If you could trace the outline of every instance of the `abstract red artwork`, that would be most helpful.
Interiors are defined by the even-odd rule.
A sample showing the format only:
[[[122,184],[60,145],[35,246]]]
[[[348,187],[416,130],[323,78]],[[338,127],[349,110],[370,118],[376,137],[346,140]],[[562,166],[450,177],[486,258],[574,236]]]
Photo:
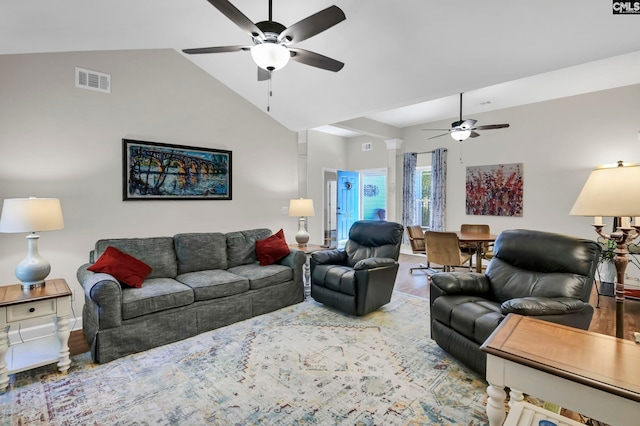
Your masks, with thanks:
[[[466,214],[471,215],[506,216],[523,217],[523,163],[508,164],[466,167]]]

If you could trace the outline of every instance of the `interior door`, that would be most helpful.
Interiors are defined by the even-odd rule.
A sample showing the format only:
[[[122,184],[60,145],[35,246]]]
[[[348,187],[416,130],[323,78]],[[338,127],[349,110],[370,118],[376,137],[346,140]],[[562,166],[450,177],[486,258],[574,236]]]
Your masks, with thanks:
[[[337,229],[337,243],[339,248],[343,247],[348,239],[349,231],[354,222],[359,219],[359,173],[357,172],[338,170],[337,175]]]

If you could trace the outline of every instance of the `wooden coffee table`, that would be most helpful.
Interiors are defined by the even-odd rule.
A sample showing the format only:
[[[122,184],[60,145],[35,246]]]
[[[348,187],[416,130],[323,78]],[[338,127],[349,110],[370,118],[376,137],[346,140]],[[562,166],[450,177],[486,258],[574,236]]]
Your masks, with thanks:
[[[490,426],[501,425],[505,418],[504,402],[506,398],[505,387],[510,387],[510,405],[523,401],[523,392],[569,409],[603,422],[617,426],[640,424],[640,345],[630,341],[539,320],[532,317],[510,314],[480,348],[487,353],[487,367],[486,378],[489,383],[487,409]]]

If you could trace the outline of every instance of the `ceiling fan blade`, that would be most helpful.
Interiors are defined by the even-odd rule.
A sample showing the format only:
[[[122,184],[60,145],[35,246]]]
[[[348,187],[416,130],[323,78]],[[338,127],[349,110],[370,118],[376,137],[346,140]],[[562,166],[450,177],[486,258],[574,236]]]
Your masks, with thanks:
[[[432,129],[422,129],[420,130],[433,131],[447,131],[447,132],[451,130],[449,129],[434,129],[430,128]]]
[[[480,134],[474,131],[471,131],[470,137],[472,138],[479,137],[480,135]]]
[[[239,27],[250,35],[255,38],[265,39],[264,33],[250,20],[243,13],[227,0],[208,0],[210,4],[216,8]]]
[[[335,72],[339,71],[344,67],[344,63],[317,53],[316,53],[302,49],[294,48],[288,48],[291,53],[291,59],[304,64],[323,69]]]
[[[221,47],[209,47],[203,48],[183,49],[182,51],[187,54],[202,54],[217,53],[234,52],[246,50],[250,50],[251,48],[247,46],[223,46]]]
[[[312,15],[290,26],[281,33],[278,37],[278,41],[293,42],[299,42],[314,36],[320,33],[346,19],[344,12],[338,7],[334,5]]]
[[[447,135],[449,135],[449,133],[444,133],[442,134],[428,138],[429,140],[432,139],[440,137]]]
[[[270,79],[270,72],[260,67],[257,67],[257,77],[258,81],[265,81]]]
[[[507,128],[511,126],[508,124],[493,124],[491,125],[486,125],[478,126],[473,130],[487,130],[494,129]]]
[[[464,130],[471,130],[477,121],[477,120],[472,119],[468,119],[459,124],[459,127]],[[458,126],[453,126],[456,127]]]

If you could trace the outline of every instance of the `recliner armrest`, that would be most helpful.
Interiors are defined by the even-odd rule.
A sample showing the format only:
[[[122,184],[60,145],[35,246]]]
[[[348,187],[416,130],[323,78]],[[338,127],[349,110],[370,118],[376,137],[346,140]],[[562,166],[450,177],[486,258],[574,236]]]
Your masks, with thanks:
[[[431,275],[431,282],[445,294],[482,294],[490,292],[490,286],[488,278],[484,274],[472,272],[444,272]]]
[[[353,268],[356,270],[372,269],[375,268],[390,266],[398,264],[394,259],[388,258],[369,258],[358,261]]]
[[[501,310],[504,315],[511,313],[529,316],[554,315],[566,314],[583,310],[586,303],[576,298],[557,298],[535,297],[524,297],[522,298],[515,298],[504,302],[501,306]]]
[[[311,255],[311,259],[318,265],[323,264],[329,264],[346,265],[348,256],[344,250],[332,249],[334,250],[326,250],[313,252]]]

